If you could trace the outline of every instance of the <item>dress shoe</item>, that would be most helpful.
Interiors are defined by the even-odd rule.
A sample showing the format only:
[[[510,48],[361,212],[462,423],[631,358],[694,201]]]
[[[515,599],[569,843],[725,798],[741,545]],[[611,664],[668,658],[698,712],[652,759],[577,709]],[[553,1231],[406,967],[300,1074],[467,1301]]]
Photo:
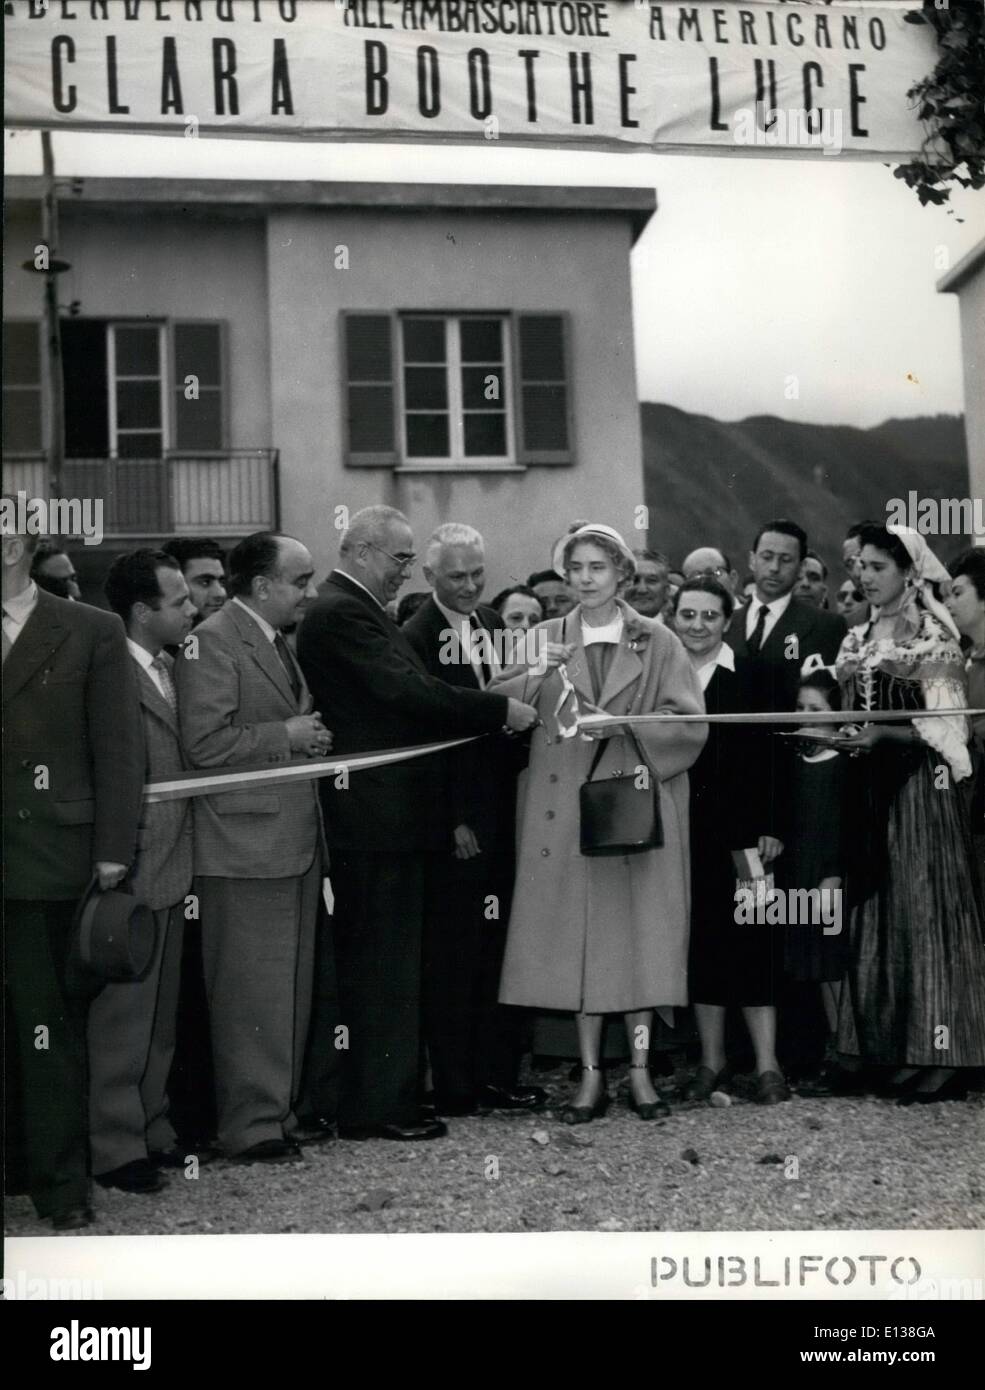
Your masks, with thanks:
[[[659,1118],[668,1118],[672,1112],[668,1103],[659,1096],[654,1102],[639,1102],[631,1091],[627,1098],[628,1105],[631,1111],[644,1121],[648,1121]]]
[[[232,1156],[232,1162],[239,1164],[296,1162],[303,1158],[300,1146],[292,1140],[284,1138],[262,1141]]]
[[[357,1140],[382,1139],[405,1142],[423,1141],[444,1137],[447,1133],[447,1126],[440,1120],[428,1118],[422,1115],[418,1120],[408,1124],[398,1124],[392,1123],[367,1126],[340,1126],[339,1135],[340,1139]]]
[[[576,1125],[590,1122],[603,1116],[606,1112],[610,1102],[610,1098],[605,1088],[603,1079],[603,1085],[600,1094],[595,1102],[590,1106],[565,1104],[560,1113],[561,1122],[568,1125]],[[599,1066],[588,1065],[579,1067],[579,1073],[587,1071],[600,1071]]]
[[[790,1100],[791,1093],[780,1073],[772,1071],[762,1073],[758,1076],[754,1096],[755,1101],[760,1104],[769,1105]]]
[[[684,1089],[683,1097],[686,1102],[707,1102],[714,1091],[721,1088],[726,1084],[728,1077],[728,1069],[724,1068],[718,1073],[707,1067],[702,1065],[697,1070],[694,1076]]]
[[[166,1180],[149,1158],[139,1158],[101,1174],[94,1175],[94,1181],[104,1188],[113,1188],[133,1194],[152,1194],[160,1191],[167,1185]]]
[[[542,1108],[548,1100],[548,1094],[543,1088],[517,1085],[509,1087],[486,1085],[480,1088],[478,1099],[480,1108],[491,1109],[533,1111]]]
[[[90,1207],[73,1207],[51,1215],[52,1226],[55,1231],[67,1231],[83,1229],[94,1223],[95,1217]]]
[[[159,1168],[183,1169],[188,1159],[194,1157],[200,1166],[204,1166],[214,1161],[218,1156],[218,1150],[212,1145],[199,1145],[186,1148],[177,1142],[168,1149],[148,1152],[149,1161]]]
[[[301,1145],[310,1145],[335,1140],[335,1121],[325,1116],[312,1116],[298,1122],[298,1126],[287,1136],[295,1143]]]
[[[922,1091],[918,1089],[910,1089],[896,1099],[897,1106],[926,1105],[947,1101],[963,1101],[967,1099],[968,1083],[956,1074],[946,1080],[934,1091]]]

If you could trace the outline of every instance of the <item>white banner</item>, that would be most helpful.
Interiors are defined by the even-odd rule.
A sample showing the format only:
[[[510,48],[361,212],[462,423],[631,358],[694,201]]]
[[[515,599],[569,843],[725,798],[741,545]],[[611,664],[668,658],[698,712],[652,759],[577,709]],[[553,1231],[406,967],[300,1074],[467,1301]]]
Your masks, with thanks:
[[[602,148],[849,154],[881,159],[911,156],[926,134],[905,92],[935,67],[937,43],[929,26],[905,22],[906,6],[643,3],[639,0],[6,0],[6,123],[11,126],[344,139],[534,143]]]

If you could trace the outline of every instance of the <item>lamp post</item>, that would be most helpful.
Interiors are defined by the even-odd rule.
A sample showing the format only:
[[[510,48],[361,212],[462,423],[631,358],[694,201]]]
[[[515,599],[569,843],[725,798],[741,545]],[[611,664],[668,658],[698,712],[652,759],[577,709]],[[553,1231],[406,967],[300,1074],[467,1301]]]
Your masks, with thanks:
[[[57,276],[61,267],[56,265],[55,256],[58,243],[58,213],[52,140],[50,131],[43,131],[41,135],[43,162],[44,190],[42,206],[42,238],[48,249],[48,263],[45,279],[44,297],[50,408],[49,433],[49,487],[51,496],[60,497],[65,451],[65,424],[63,363],[58,301]]]

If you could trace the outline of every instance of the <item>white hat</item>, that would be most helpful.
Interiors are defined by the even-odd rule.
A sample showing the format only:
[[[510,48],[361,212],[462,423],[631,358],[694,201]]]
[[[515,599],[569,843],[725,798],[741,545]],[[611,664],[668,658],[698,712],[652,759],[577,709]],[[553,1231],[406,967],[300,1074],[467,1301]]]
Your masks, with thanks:
[[[591,539],[599,536],[604,537],[616,545],[620,552],[627,560],[635,574],[636,566],[636,559],[621,535],[613,528],[604,524],[586,523],[567,533],[559,539],[554,548],[552,559],[553,568],[561,577],[565,577],[564,553],[570,542],[577,538]]]

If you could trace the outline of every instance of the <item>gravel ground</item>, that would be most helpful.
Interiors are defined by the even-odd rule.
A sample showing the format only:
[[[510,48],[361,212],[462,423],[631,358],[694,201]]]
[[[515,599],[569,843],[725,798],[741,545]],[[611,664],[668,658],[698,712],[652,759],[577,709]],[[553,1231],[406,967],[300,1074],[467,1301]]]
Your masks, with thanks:
[[[888,1100],[796,1097],[789,1103],[767,1108],[737,1099],[729,1108],[676,1104],[670,1120],[642,1123],[625,1107],[626,1073],[621,1068],[608,1079],[617,1099],[603,1120],[572,1128],[561,1125],[552,1109],[535,1116],[498,1113],[450,1121],[449,1138],[424,1144],[330,1142],[305,1148],[305,1161],[287,1166],[236,1166],[221,1160],[202,1169],[196,1181],[171,1173],[167,1192],[150,1198],[96,1189],[97,1223],[87,1234],[504,1232],[625,1230],[978,1229],[985,1225],[985,1180],[982,1157],[985,1134],[985,1093],[979,1091],[966,1102],[902,1108]],[[6,1204],[7,1235],[50,1235],[25,1197],[11,1197]],[[572,1090],[564,1070],[533,1077],[559,1106]],[[674,1080],[658,1083],[672,1101]]]

